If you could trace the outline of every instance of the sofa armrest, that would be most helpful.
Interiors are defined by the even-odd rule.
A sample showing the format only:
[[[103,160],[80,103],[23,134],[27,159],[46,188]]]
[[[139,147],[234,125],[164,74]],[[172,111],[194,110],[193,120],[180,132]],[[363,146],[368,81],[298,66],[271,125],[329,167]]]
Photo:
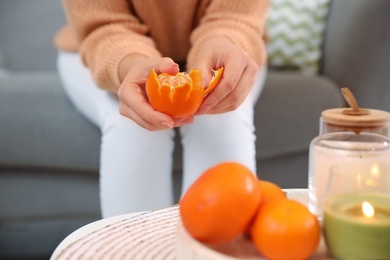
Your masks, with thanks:
[[[389,29],[390,19],[390,1],[386,0],[377,0],[373,1],[361,0],[334,0],[331,8],[325,40],[324,49],[323,74],[334,81],[341,87],[349,87],[356,97],[361,107],[366,107],[390,111],[390,78],[389,74],[390,62],[390,33]]]

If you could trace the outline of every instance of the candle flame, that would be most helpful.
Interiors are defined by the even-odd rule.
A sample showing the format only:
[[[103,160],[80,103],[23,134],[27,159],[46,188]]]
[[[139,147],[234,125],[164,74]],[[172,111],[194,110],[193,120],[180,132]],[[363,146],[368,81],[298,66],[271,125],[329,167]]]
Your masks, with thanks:
[[[375,213],[375,211],[373,207],[369,202],[365,201],[362,204],[362,210],[364,215],[369,218],[373,217]]]

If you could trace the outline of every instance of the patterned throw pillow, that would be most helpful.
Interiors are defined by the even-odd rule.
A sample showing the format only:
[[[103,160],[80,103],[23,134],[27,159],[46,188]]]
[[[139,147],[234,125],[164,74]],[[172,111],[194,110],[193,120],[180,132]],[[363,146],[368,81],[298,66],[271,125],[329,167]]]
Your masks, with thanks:
[[[324,33],[331,0],[271,0],[269,10],[267,21],[267,29],[269,41],[267,47],[269,67],[276,69],[284,69],[295,70],[306,75],[314,75],[318,73]]]

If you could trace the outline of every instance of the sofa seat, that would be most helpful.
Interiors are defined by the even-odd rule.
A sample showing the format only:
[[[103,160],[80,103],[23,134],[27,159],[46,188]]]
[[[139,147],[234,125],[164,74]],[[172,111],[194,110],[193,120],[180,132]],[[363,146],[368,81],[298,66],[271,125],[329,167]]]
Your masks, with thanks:
[[[0,153],[0,204],[3,208],[0,212],[0,256],[13,257],[19,246],[24,248],[22,256],[38,255],[47,255],[67,235],[82,225],[100,218],[99,189],[99,170],[100,130],[84,118],[73,106],[64,93],[58,75],[54,72],[13,73],[0,78],[0,134],[1,138]],[[265,87],[256,108],[257,145],[259,170],[258,175],[263,179],[272,180],[284,187],[307,187],[307,151],[310,140],[318,134],[318,119],[322,110],[342,105],[338,88],[329,80],[319,77],[308,78],[294,74],[275,72],[270,72],[267,78]],[[174,169],[175,197],[177,202],[180,196],[181,182],[181,147],[178,140],[174,155],[175,161]],[[295,160],[301,169],[299,175],[292,174],[297,170],[284,169],[282,165],[291,165]],[[40,243],[35,243],[36,234],[40,234]]]

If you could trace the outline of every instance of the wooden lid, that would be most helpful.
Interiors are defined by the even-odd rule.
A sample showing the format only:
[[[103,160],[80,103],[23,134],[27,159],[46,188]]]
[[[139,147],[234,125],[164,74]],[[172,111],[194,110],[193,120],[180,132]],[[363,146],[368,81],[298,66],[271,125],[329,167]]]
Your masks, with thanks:
[[[325,123],[342,126],[370,127],[381,126],[389,123],[390,119],[390,113],[384,111],[372,109],[361,109],[365,113],[349,113],[353,110],[346,108],[337,108],[333,109],[329,109],[322,112],[322,118]]]

